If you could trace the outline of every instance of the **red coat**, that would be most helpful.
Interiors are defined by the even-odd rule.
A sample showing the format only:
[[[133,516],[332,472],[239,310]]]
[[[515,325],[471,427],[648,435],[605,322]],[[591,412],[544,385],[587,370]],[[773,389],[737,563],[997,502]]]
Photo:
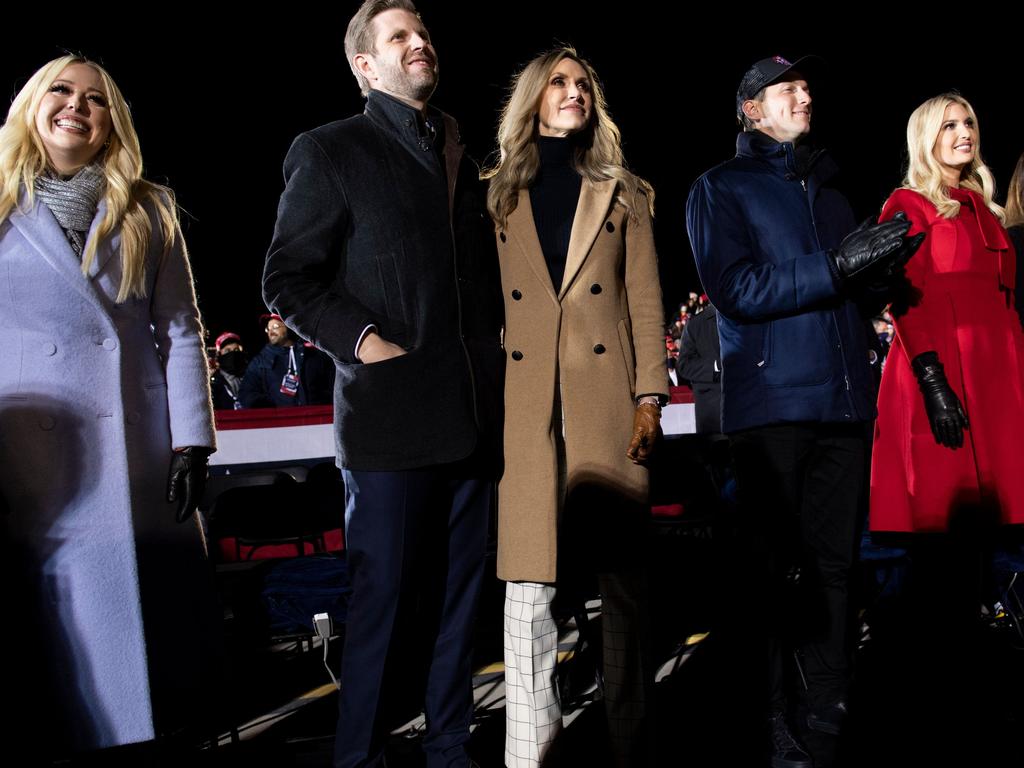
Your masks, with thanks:
[[[913,224],[910,234],[925,231],[926,240],[907,266],[907,276],[918,295],[904,313],[895,317],[896,335],[882,376],[875,432],[871,484],[871,529],[883,531],[937,531],[946,530],[951,512],[962,506],[986,505],[997,510],[1003,523],[1024,523],[1024,451],[1020,445],[1024,435],[1024,337],[1013,302],[1015,254],[1004,230],[977,193],[959,189],[950,190],[950,196],[961,202],[961,211],[952,219],[941,218],[933,204],[915,192],[903,189],[895,191],[883,207],[882,221],[903,210]],[[963,448],[953,450],[935,443],[910,361],[921,352],[936,351],[951,386],[961,400],[969,422]]]

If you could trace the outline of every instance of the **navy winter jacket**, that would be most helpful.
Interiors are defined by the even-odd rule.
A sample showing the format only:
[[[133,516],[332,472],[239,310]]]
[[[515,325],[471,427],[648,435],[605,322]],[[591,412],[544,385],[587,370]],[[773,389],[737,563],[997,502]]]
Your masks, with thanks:
[[[837,168],[823,152],[811,156],[799,172],[793,143],[779,143],[759,132],[744,132],[737,137],[737,156],[705,173],[692,186],[687,205],[687,229],[704,289],[718,311],[722,358],[723,432],[789,422],[848,423],[872,419],[875,414],[863,321],[854,303],[842,296],[832,276],[826,252],[837,247],[856,224],[847,200],[829,184]]]
[[[334,367],[326,357],[316,349],[297,342],[293,347],[275,346],[268,342],[250,362],[239,388],[238,397],[243,408],[282,407],[331,404],[334,384]],[[289,350],[294,351],[299,378],[299,385],[296,395],[290,396],[281,392],[281,386],[290,364]]]

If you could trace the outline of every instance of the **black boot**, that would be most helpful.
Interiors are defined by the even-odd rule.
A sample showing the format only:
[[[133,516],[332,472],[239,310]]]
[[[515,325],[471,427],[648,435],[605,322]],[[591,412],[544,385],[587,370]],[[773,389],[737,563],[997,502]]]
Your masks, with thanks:
[[[793,735],[787,723],[785,713],[781,711],[775,711],[770,715],[768,720],[771,742],[771,768],[813,768],[813,762],[809,754]]]

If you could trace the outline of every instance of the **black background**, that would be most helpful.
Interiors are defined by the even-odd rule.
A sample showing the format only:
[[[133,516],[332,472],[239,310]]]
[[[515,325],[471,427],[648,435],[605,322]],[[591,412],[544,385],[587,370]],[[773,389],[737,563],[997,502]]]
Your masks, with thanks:
[[[919,17],[896,19],[864,6],[828,5],[829,18],[845,18],[842,27],[793,9],[762,7],[755,22],[736,6],[700,9],[700,20],[683,5],[617,7],[614,15],[583,3],[520,2],[503,7],[423,1],[419,6],[439,54],[441,81],[432,103],[458,117],[470,154],[481,160],[493,151],[498,111],[512,72],[538,52],[556,43],[571,43],[595,66],[622,134],[627,161],[657,189],[656,230],[666,308],[700,287],[685,233],[684,205],[690,184],[703,171],[734,154],[735,139],[734,93],[742,73],[757,59],[777,54],[792,59],[813,52],[828,61],[827,80],[815,88],[815,141],[831,150],[843,170],[842,184],[860,218],[876,212],[902,176],[906,119],[922,100],[954,88],[970,99],[980,118],[983,154],[1003,191],[1024,142],[1018,114],[1020,29],[1014,22],[996,17],[979,20],[976,6],[941,13],[935,4]],[[281,163],[293,137],[299,132],[362,110],[362,100],[343,55],[344,26],[359,3],[349,1],[315,13],[308,4],[279,5],[272,14],[218,9],[216,13],[155,6],[135,20],[119,17],[118,25],[137,24],[135,33],[113,32],[110,19],[82,21],[63,15],[59,24],[22,24],[18,38],[0,47],[0,86],[12,97],[35,69],[66,50],[84,54],[107,67],[131,103],[149,178],[172,186],[178,195],[204,317],[212,336],[227,328],[241,333],[251,351],[262,345],[260,279],[282,186]]]

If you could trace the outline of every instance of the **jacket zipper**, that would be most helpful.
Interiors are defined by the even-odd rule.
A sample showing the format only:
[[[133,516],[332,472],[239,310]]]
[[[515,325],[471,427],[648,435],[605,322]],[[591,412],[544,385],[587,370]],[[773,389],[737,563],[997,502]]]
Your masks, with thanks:
[[[839,345],[838,349],[843,371],[845,388],[847,392],[848,402],[848,406],[852,412],[854,409],[852,398],[849,394],[853,390],[849,379],[849,372],[846,359],[846,351],[842,345],[842,337],[836,317],[836,310],[831,310],[830,315]],[[801,178],[800,182],[803,189],[805,198],[812,224],[812,229],[814,234],[816,245],[819,250],[822,248],[813,209],[813,206],[809,196],[806,178]]]

